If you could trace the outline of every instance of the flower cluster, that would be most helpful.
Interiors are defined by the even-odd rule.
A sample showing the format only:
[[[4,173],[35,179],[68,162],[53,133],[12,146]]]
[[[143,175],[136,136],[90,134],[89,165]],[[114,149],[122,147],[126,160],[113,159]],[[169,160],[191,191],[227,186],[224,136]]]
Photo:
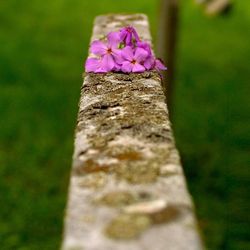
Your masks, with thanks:
[[[122,28],[119,32],[110,32],[104,40],[96,40],[92,42],[90,48],[91,56],[86,60],[85,67],[86,72],[104,73],[112,71],[120,71],[125,73],[134,72],[142,72],[153,69],[160,70],[165,70],[167,69],[161,61],[160,59],[155,58],[152,52],[150,45],[146,41],[141,41],[136,31],[132,26]]]

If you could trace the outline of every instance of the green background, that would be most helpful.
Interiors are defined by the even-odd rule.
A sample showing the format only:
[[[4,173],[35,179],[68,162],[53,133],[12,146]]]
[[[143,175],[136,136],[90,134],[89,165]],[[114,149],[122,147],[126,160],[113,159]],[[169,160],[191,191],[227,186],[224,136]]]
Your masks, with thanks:
[[[65,206],[73,146],[73,139],[80,89],[82,82],[81,75],[91,33],[93,20],[96,15],[114,12],[143,12],[149,16],[152,34],[156,39],[159,8],[159,1],[145,0],[129,0],[125,1],[99,0],[88,1],[78,0],[32,0],[1,0],[0,5],[0,189],[0,249],[40,250],[59,249],[62,232],[62,220]],[[231,15],[209,18],[203,14],[202,9],[190,1],[182,1],[178,46],[176,87],[172,121],[177,144],[181,154],[188,185],[194,199],[202,235],[208,249],[220,249],[245,250],[250,249],[248,224],[249,220],[248,204],[244,201],[249,193],[247,182],[249,175],[246,167],[249,148],[248,128],[247,124],[249,96],[247,85],[249,81],[250,43],[250,2],[246,0],[236,0]]]

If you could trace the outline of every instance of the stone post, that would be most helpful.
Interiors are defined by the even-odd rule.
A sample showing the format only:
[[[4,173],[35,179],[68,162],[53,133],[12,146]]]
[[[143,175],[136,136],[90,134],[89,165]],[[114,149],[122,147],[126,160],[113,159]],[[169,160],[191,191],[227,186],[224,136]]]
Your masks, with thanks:
[[[75,138],[75,146],[69,192],[68,204],[66,210],[64,234],[62,246],[63,250],[176,250],[198,250],[203,248],[197,231],[196,222],[193,211],[193,205],[187,189],[178,153],[176,149],[161,84],[161,76],[155,71],[128,74],[116,73],[99,74],[85,73],[81,94]],[[134,25],[142,39],[151,43],[151,39],[147,17],[141,14],[132,15],[112,15],[98,16],[95,21],[92,40],[100,38],[110,31],[114,31],[126,25]]]

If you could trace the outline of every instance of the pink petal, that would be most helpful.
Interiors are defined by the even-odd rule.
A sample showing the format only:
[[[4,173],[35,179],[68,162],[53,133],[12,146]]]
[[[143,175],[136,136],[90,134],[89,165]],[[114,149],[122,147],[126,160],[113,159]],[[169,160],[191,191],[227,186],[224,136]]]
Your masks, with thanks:
[[[96,40],[92,42],[90,47],[90,51],[94,54],[101,56],[105,54],[106,54],[107,49],[107,45],[103,42],[98,40]]]
[[[114,66],[115,68],[115,63],[113,58],[112,55],[108,54],[103,56],[101,66],[104,70],[109,71],[113,70]]]
[[[138,43],[137,41],[137,47],[138,47],[142,48],[148,52],[149,56],[152,55],[152,52],[150,44],[146,42],[139,41]]]
[[[155,60],[153,56],[151,56],[147,58],[144,62],[144,64],[143,64],[146,69],[149,70],[153,68],[154,68],[155,62]]]
[[[112,55],[114,59],[117,64],[122,64],[124,60],[121,55],[121,49],[112,49]]]
[[[121,42],[120,33],[118,32],[111,32],[109,33],[108,33],[107,37],[109,45],[112,47],[113,47],[117,48],[120,42]]]
[[[128,73],[132,71],[132,69],[133,65],[128,61],[126,61],[122,64],[121,68],[122,72]]]
[[[148,52],[145,50],[141,48],[136,48],[135,52],[135,56],[134,57],[136,61],[140,63],[140,62],[145,61],[148,56]]]
[[[116,71],[120,71],[121,70],[121,66],[119,64],[115,64],[115,66],[113,70]]]
[[[137,63],[135,63],[132,69],[132,72],[144,72],[145,70],[145,69],[141,64]]]
[[[125,43],[127,46],[131,46],[132,44],[132,34],[128,32],[126,36]]]
[[[139,42],[140,40],[139,36],[135,29],[136,28],[130,27],[132,30],[132,32],[134,36],[136,41]]]
[[[127,33],[125,29],[126,28],[122,28],[120,31],[120,33],[119,33],[121,41],[124,41],[125,37],[126,37]]]
[[[100,66],[100,60],[96,58],[89,58],[86,60],[85,67],[86,72],[95,72]]]
[[[120,36],[122,40],[123,41],[124,41],[127,46],[131,46],[133,44],[133,40],[136,40],[134,41],[139,42],[140,40],[138,34],[135,29],[135,28],[131,26],[129,26],[122,28],[120,31]]]
[[[107,73],[108,71],[107,70],[100,67],[101,68],[99,68],[94,72],[97,73]]]
[[[155,62],[155,68],[158,70],[167,70],[167,67],[162,63],[160,59],[156,59]]]
[[[134,52],[132,48],[133,47],[127,46],[125,47],[121,50],[121,55],[125,60],[132,61],[134,56]]]
[[[129,27],[125,27],[120,30],[120,35],[121,41],[122,41],[126,44],[124,45],[131,46],[132,44],[132,35],[131,31]]]

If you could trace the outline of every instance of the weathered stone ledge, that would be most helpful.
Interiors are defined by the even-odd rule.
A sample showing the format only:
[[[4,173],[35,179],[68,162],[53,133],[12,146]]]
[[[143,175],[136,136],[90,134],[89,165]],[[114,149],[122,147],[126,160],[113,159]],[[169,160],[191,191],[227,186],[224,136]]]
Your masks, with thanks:
[[[62,248],[64,250],[82,249],[89,250],[137,250],[141,249],[154,250],[194,250],[203,249],[196,227],[196,223],[193,212],[193,205],[186,187],[185,181],[178,153],[176,149],[161,84],[161,79],[158,73],[154,71],[137,74],[127,74],[118,73],[98,74],[88,73],[84,75],[84,81],[81,91],[75,141],[75,148],[66,215],[64,237]],[[147,18],[142,14],[134,15],[110,15],[97,17],[95,22],[92,40],[99,38],[111,31],[116,30],[128,24],[135,26],[142,38],[151,42]]]

